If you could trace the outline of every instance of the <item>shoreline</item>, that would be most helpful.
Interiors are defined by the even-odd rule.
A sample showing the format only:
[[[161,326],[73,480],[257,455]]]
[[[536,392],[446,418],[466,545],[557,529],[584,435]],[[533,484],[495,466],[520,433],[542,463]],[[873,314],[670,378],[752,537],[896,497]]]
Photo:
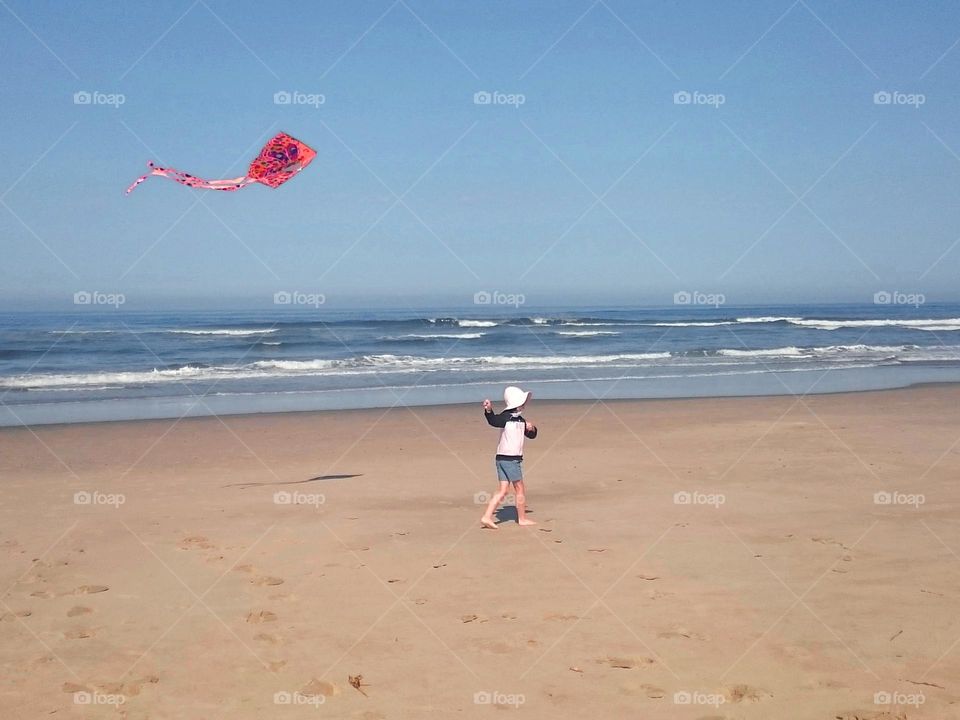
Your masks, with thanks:
[[[416,405],[399,405],[380,407],[365,407],[334,409],[306,409],[300,410],[235,412],[149,418],[86,420],[71,422],[43,422],[34,424],[0,425],[0,434],[12,430],[72,427],[76,426],[176,421],[180,422],[202,420],[228,419],[252,417],[259,418],[281,418],[291,416],[305,417],[347,413],[371,413],[376,414],[394,410],[426,410],[444,408],[469,408],[482,402],[480,397],[476,402],[457,402]],[[727,400],[731,401],[756,399],[832,397],[846,395],[856,395],[906,392],[930,388],[960,388],[960,381],[935,381],[914,383],[900,387],[826,391],[809,393],[779,393],[748,395],[725,395],[623,398],[584,399],[580,398],[562,399],[533,399],[538,406],[552,406],[561,405],[586,406],[594,404],[619,404],[673,402],[689,402]],[[495,407],[501,401],[492,397]]]

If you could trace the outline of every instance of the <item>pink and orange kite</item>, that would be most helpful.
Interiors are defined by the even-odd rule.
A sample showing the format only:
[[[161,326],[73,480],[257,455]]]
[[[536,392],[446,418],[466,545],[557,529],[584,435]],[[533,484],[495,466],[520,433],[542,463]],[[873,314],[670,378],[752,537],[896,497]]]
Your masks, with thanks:
[[[300,141],[284,133],[279,133],[266,144],[255,159],[251,163],[245,176],[230,179],[216,180],[206,180],[172,168],[159,167],[149,161],[150,173],[139,178],[126,190],[127,195],[150,176],[162,176],[192,188],[227,191],[236,191],[248,185],[258,182],[273,188],[277,188],[305,168],[316,157],[316,151]]]

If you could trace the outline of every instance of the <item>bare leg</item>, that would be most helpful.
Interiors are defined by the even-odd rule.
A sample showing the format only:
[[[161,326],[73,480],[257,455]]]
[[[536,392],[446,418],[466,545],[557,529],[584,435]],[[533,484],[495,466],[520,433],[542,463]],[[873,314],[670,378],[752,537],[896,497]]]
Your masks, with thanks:
[[[499,529],[493,519],[493,514],[506,495],[509,483],[505,481],[500,481],[498,490],[491,499],[488,504],[481,520],[482,527],[489,529]]]
[[[525,488],[522,480],[514,484],[516,499],[516,505],[518,520],[518,524],[522,526],[527,526],[536,525],[536,522],[526,518]]]

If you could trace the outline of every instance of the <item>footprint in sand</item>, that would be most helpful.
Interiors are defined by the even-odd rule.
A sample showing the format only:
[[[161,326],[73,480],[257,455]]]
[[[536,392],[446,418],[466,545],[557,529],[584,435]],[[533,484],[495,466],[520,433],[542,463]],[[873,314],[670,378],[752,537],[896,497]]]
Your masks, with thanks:
[[[140,694],[142,686],[146,685],[157,684],[159,681],[159,677],[155,675],[148,675],[135,680],[124,683],[120,682],[107,683],[91,686],[70,682],[63,683],[62,688],[62,692],[70,694],[82,693],[91,693],[95,689],[107,694],[122,695],[126,697],[132,697]]]
[[[277,615],[271,611],[265,610],[251,611],[246,617],[246,622],[252,624],[258,624],[277,621]]]
[[[657,687],[646,684],[642,684],[640,687],[648,698],[653,699],[662,699],[666,693],[662,688]]]
[[[643,580],[648,581],[653,581],[661,578],[658,576],[647,574],[641,574],[637,576],[637,577]]]
[[[810,539],[814,542],[822,544],[829,545],[837,546],[845,550],[849,550],[843,543],[832,538],[814,537]]]
[[[39,591],[35,591],[30,594],[31,597],[48,599],[56,596],[53,592],[46,590],[41,590]]]
[[[238,565],[233,568],[234,571],[241,572],[249,573],[254,570],[254,566],[251,564],[244,564],[242,565]]]
[[[277,644],[278,640],[276,637],[267,633],[259,633],[253,636],[253,640],[261,642],[266,642],[272,644]]]
[[[339,694],[339,688],[332,683],[313,678],[309,682],[300,689],[299,694],[306,696],[317,696],[330,697]]]
[[[204,536],[194,535],[182,539],[180,543],[180,549],[187,549],[198,548],[203,549],[214,549],[216,546],[209,541],[209,539]]]
[[[105,592],[109,590],[109,587],[104,585],[83,585],[76,588],[72,593],[76,595],[87,594],[95,594]]]
[[[544,616],[544,620],[559,621],[567,621],[578,620],[580,616],[565,614],[555,613],[551,613]]]
[[[772,694],[765,690],[754,687],[744,684],[738,684],[727,688],[725,694],[728,702],[735,703],[748,702],[755,703],[768,698],[772,697]]]
[[[702,641],[708,640],[709,638],[682,627],[674,627],[673,629],[658,633],[658,638],[669,639],[690,639]]]
[[[67,639],[85,639],[94,637],[95,631],[87,629],[74,629],[76,630],[71,630],[64,633],[64,637]]]
[[[67,613],[67,617],[74,617],[82,615],[89,614],[93,612],[91,608],[86,607],[82,606],[73,606]]]
[[[127,697],[132,697],[140,694],[142,686],[157,684],[160,678],[155,675],[147,675],[132,681],[124,682],[109,683],[97,686],[98,689],[107,694],[118,694]]]
[[[283,578],[271,577],[261,577],[253,578],[249,581],[256,586],[276,586],[284,583]]]

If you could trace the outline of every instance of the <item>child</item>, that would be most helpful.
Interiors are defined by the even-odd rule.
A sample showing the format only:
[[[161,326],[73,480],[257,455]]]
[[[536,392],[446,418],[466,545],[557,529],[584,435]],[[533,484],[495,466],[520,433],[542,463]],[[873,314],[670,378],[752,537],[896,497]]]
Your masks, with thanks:
[[[510,482],[514,485],[518,523],[522,526],[533,526],[535,522],[526,518],[525,491],[522,475],[522,461],[524,438],[537,438],[537,428],[533,423],[525,421],[521,413],[532,394],[514,386],[505,388],[504,395],[505,410],[499,414],[494,413],[489,398],[482,401],[486,420],[491,426],[501,428],[500,437],[495,461],[499,483],[499,489],[491,499],[481,520],[482,528],[498,529],[492,516],[497,507],[507,494]]]

